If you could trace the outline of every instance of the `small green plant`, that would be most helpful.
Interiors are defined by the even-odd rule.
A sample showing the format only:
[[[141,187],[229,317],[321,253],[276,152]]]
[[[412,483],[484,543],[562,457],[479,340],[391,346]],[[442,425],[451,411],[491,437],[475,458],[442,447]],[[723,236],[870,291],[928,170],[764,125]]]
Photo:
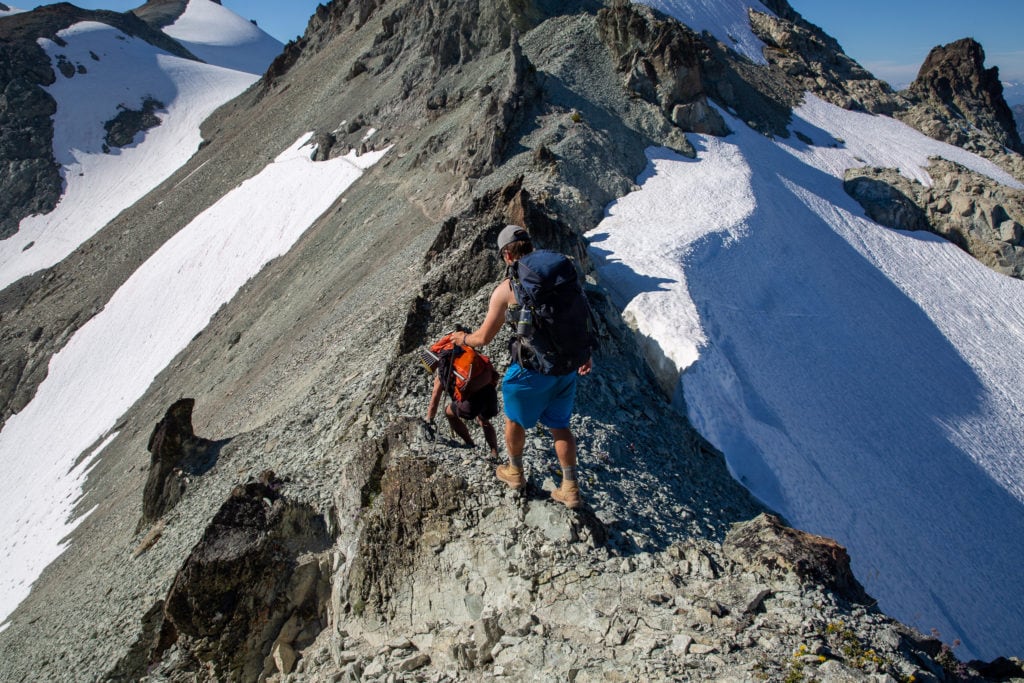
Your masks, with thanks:
[[[801,644],[793,654],[789,661],[784,679],[784,683],[801,683],[806,680],[804,656],[808,654],[808,649],[805,644]]]
[[[570,115],[570,118],[573,123],[581,123],[583,119],[582,115],[577,111],[574,110]]]
[[[851,667],[870,672],[874,672],[892,669],[891,663],[872,649],[866,648],[854,632],[841,621],[829,622],[826,628],[826,636],[835,651],[841,655],[845,664]]]
[[[804,670],[804,663],[798,660],[794,660],[789,663],[783,683],[802,683],[806,680]]]

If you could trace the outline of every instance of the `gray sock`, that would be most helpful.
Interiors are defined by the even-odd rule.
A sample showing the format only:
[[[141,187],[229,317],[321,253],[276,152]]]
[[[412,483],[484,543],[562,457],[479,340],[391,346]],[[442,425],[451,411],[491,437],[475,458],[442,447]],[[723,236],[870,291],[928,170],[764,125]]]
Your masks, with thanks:
[[[576,482],[577,467],[575,466],[562,467],[563,479],[565,481]]]
[[[510,456],[509,461],[510,466],[519,470],[522,471],[523,467],[523,456],[516,457]]]

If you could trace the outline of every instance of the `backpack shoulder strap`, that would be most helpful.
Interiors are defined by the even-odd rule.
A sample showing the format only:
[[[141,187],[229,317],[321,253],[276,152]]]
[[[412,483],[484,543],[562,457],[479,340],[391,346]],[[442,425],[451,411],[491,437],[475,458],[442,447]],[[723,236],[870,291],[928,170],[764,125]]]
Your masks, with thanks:
[[[519,273],[519,259],[508,266],[507,271],[507,277],[511,291],[515,300],[516,304],[520,306],[524,305],[523,300],[524,293],[522,284]]]

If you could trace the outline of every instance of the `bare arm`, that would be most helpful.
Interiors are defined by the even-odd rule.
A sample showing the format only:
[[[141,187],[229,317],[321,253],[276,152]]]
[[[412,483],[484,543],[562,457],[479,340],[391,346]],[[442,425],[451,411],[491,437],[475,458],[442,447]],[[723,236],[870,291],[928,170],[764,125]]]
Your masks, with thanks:
[[[495,289],[492,293],[485,319],[479,328],[473,332],[464,334],[461,343],[476,347],[484,346],[494,339],[500,330],[505,318],[505,313],[508,307],[514,304],[515,300],[509,280],[504,279]]]

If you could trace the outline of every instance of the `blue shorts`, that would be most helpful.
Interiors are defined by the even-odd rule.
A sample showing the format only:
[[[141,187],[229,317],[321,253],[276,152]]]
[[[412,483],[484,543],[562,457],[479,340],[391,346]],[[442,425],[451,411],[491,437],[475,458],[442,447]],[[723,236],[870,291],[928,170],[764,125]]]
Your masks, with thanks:
[[[562,429],[569,427],[575,396],[577,376],[575,372],[559,376],[546,375],[524,368],[514,362],[508,369],[503,379],[502,390],[504,401],[504,408],[507,418],[527,429],[533,428],[539,421],[549,428]]]

